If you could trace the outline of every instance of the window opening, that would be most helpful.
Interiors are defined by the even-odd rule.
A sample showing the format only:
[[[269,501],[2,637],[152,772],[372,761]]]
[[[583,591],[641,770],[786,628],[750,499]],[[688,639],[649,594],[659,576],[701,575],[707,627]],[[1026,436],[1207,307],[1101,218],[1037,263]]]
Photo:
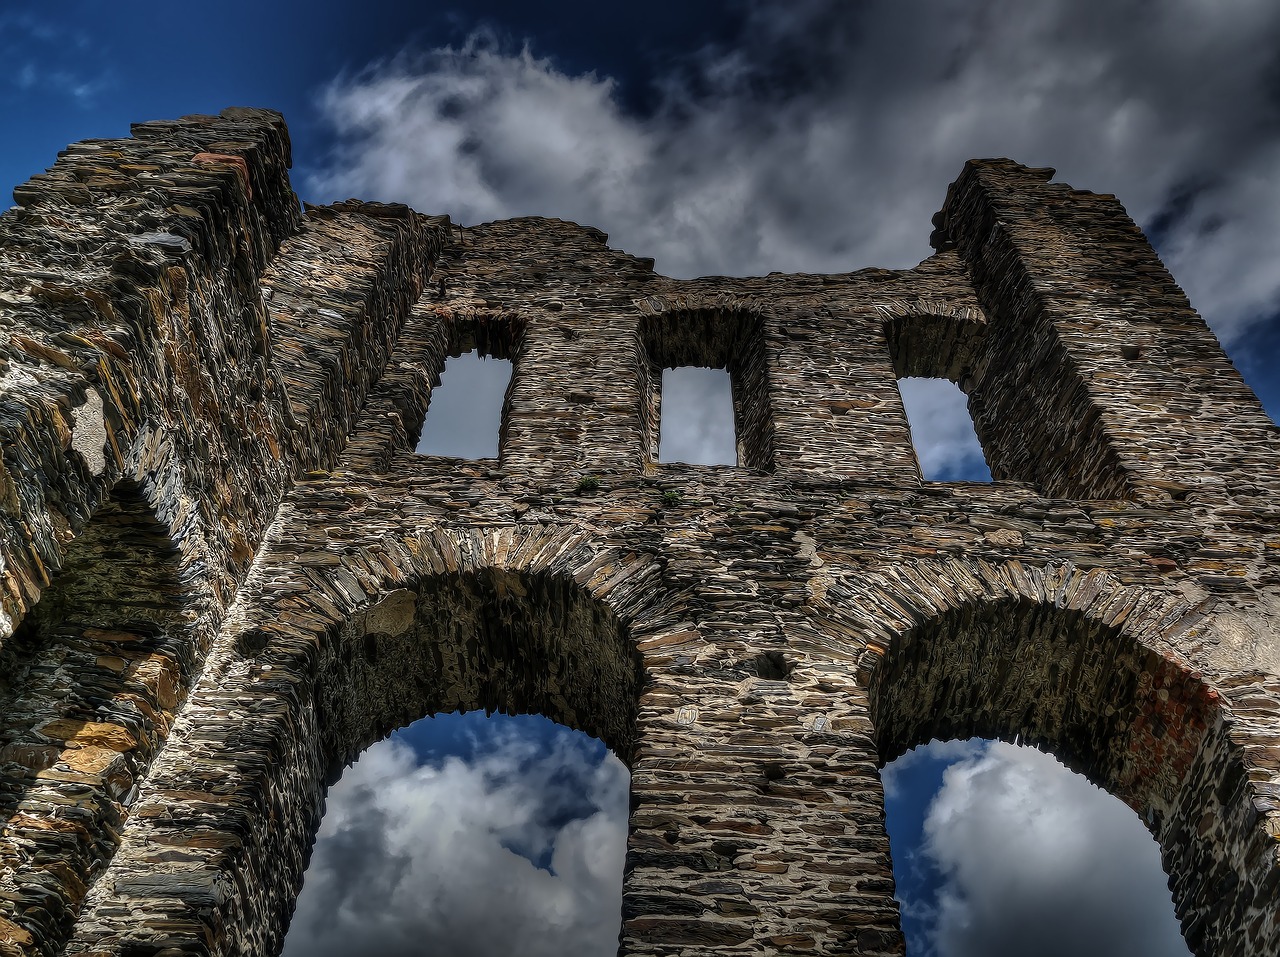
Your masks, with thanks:
[[[991,954],[1091,955],[1095,957],[1186,957],[1190,953],[1179,929],[1157,843],[1130,807],[1040,750],[995,741],[936,741],[913,749],[883,769],[887,827],[891,841],[895,881],[909,957]]]
[[[416,450],[420,454],[473,459],[496,458],[499,453],[499,440],[505,396],[512,377],[512,364],[509,360],[487,357],[474,350],[447,359],[439,384],[432,389],[428,410]]]
[[[659,463],[679,462],[688,464],[733,466],[738,465],[731,378],[728,370],[686,366],[663,369],[662,380]]]
[[[968,398],[955,382],[943,378],[907,377],[898,382],[922,476],[927,481],[952,481],[991,482],[992,478],[968,408]]]
[[[675,309],[644,317],[640,325],[643,377],[641,396],[644,464],[673,463],[738,466],[760,472],[773,471],[773,428],[762,317],[749,310]]]
[[[536,715],[508,716],[474,711],[423,718],[368,748],[329,791],[325,813],[284,947],[284,957],[385,953],[592,955],[611,957],[616,951],[621,922],[622,881],[627,833],[629,775],[623,763],[598,740]]]

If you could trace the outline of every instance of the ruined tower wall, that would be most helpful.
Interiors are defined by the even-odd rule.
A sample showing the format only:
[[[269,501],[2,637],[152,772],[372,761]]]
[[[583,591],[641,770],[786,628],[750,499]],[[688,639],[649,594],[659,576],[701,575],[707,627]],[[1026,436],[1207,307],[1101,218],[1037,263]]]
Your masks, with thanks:
[[[970,162],[948,192],[933,242],[962,254],[991,323],[986,354],[973,371],[973,388],[981,395],[978,422],[989,438],[999,475],[1033,481],[1051,495],[1082,498],[1177,493],[1204,484],[1262,480],[1274,492],[1275,437],[1272,423],[1139,230],[1114,197],[1078,191],[1050,180],[1053,170],[1024,168],[1008,161]]]
[[[299,213],[287,187],[288,138],[277,114],[233,111],[141,128],[134,139],[75,147],[0,220],[4,541],[4,697],[0,947],[40,954],[265,954],[279,948],[330,781],[354,755],[398,724],[444,709],[533,710],[603,737],[633,769],[622,954],[903,953],[877,768],[928,737],[978,734],[1037,742],[1132,804],[1160,841],[1186,937],[1198,957],[1264,954],[1278,949],[1280,670],[1276,431],[1119,205],[1005,161],[974,161],[951,188],[934,236],[938,253],[912,270],[677,281],[610,247],[600,231],[544,218],[460,228],[398,207],[351,203]],[[473,347],[513,361],[497,460],[467,461],[413,453],[445,357]],[[725,365],[733,378],[739,467],[657,463],[661,368],[680,363]],[[965,388],[996,479],[992,485],[921,480],[896,378],[943,375]]]
[[[336,237],[319,216],[306,228],[288,181],[289,140],[278,114],[234,109],[221,117],[139,125],[132,140],[90,141],[69,148],[50,171],[17,188],[17,205],[0,220],[0,279],[5,340],[0,358],[0,493],[4,498],[3,633],[11,635],[62,570],[77,577],[79,594],[95,595],[100,606],[83,614],[93,636],[54,636],[48,620],[6,645],[6,741],[15,783],[6,806],[13,820],[0,855],[10,868],[67,839],[50,821],[69,792],[88,808],[78,865],[45,873],[33,935],[56,938],[83,896],[86,880],[114,850],[114,840],[97,838],[121,827],[132,787],[144,777],[293,476],[335,457],[365,392],[380,372],[389,345],[425,274],[437,226],[405,210],[350,205],[334,213],[348,227]],[[111,572],[144,561],[117,515],[122,503],[142,520],[158,522],[147,533],[157,554],[172,549],[176,591],[163,628],[142,605],[127,614]],[[304,284],[307,310],[326,310],[326,333],[318,347],[288,330],[293,284]],[[43,782],[80,740],[117,747],[120,758],[85,763],[50,786]],[[310,362],[329,365],[324,375],[309,375],[297,357],[305,348]],[[72,546],[91,529],[98,544],[78,557]],[[280,314],[271,314],[271,288],[279,290]],[[375,322],[384,340],[365,334]]]

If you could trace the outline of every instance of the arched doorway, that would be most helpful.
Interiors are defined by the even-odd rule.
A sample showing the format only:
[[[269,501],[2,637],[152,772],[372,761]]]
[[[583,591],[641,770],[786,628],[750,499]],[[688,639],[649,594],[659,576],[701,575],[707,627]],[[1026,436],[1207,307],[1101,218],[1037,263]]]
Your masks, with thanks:
[[[917,613],[916,620],[867,652],[862,665],[881,764],[930,739],[988,738],[1029,743],[1053,752],[1062,762],[1131,805],[1158,840],[1188,947],[1200,957],[1253,952],[1277,930],[1265,878],[1275,879],[1275,862],[1266,857],[1270,840],[1261,827],[1245,782],[1241,747],[1233,741],[1218,692],[1162,643],[1157,625],[1174,626],[1167,603],[1100,577],[1061,577],[1047,600],[1012,594],[965,598],[933,613]],[[1253,923],[1239,919],[1252,908],[1262,915]]]
[[[596,737],[624,762],[630,759],[640,676],[639,657],[614,612],[567,576],[483,568],[463,573],[429,575],[389,593],[338,629],[319,668],[316,705],[330,779],[359,753],[372,745],[383,771],[357,769],[357,775],[389,773],[380,812],[408,799],[403,789],[417,785],[420,797],[443,777],[463,790],[474,785],[476,801],[500,802],[522,787],[513,774],[503,781],[502,761],[531,743],[529,737],[467,766],[456,762],[416,764],[404,745],[383,741],[388,732],[441,712],[541,715],[561,727]],[[414,874],[414,860],[454,857],[458,835],[426,829],[384,830],[407,842],[416,837],[427,839],[421,846],[388,849],[402,858],[405,877]],[[433,923],[434,930],[481,937],[509,920],[498,895],[490,904],[491,926],[467,929],[459,924],[464,915],[455,908],[447,921]],[[524,847],[515,853],[536,871],[543,848]],[[538,892],[539,874],[508,889],[514,894]],[[615,837],[619,886],[625,828]],[[479,823],[484,816],[474,808],[457,819]],[[529,831],[514,827],[508,836],[516,846]],[[617,826],[584,813],[591,826]],[[609,916],[615,941],[621,911]],[[579,931],[567,921],[561,929],[567,937]],[[547,934],[555,935],[555,916],[548,919]],[[521,902],[508,898],[510,912],[518,910]],[[603,775],[618,777],[615,763]],[[565,774],[573,762],[562,762],[559,772]],[[460,872],[455,880],[466,881],[472,876]],[[476,846],[500,853],[489,843]],[[617,802],[617,793],[599,799]],[[602,785],[616,789],[617,780]]]
[[[158,761],[154,763],[111,867],[92,887],[66,953],[153,953],[168,948],[191,954],[252,955],[279,953],[330,786],[356,755],[394,730],[429,714],[465,709],[540,714],[598,738],[623,759],[631,759],[642,668],[630,629],[644,627],[664,593],[651,587],[657,570],[649,555],[598,547],[573,528],[524,526],[487,530],[465,527],[427,529],[405,537],[378,534],[367,545],[299,550],[292,540],[267,556],[243,590],[254,597],[233,611]]]

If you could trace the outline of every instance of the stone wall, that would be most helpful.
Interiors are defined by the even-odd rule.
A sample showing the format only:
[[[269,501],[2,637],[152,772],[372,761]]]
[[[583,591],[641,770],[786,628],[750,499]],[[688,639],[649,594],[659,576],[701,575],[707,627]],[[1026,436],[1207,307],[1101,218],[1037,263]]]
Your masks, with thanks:
[[[609,246],[599,230],[538,218],[463,228],[401,208],[351,202],[302,212],[288,185],[289,140],[278,114],[235,110],[136,128],[133,139],[78,144],[15,195],[20,205],[0,218],[1,597],[0,953],[261,955],[279,950],[328,786],[355,755],[396,726],[451,708],[538,712],[603,738],[632,768],[632,809],[620,954],[903,954],[877,768],[930,736],[1018,737],[1044,746],[1131,804],[1160,840],[1186,939],[1198,957],[1251,957],[1280,950],[1280,638],[1280,438],[1209,332],[1114,198],[1079,193],[1008,160],[971,162],[934,222],[936,254],[912,270],[674,281]],[[446,356],[471,348],[513,361],[497,460],[435,459],[412,451]],[[739,467],[657,463],[662,366],[723,363],[733,377]],[[922,481],[895,380],[912,374],[949,377],[965,389],[995,480],[991,485]]]

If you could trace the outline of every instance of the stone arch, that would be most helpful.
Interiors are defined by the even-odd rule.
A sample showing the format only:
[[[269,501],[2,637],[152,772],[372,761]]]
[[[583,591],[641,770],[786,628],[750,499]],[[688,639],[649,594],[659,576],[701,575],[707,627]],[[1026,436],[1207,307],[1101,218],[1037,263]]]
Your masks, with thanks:
[[[166,915],[170,943],[188,953],[259,955],[278,951],[323,810],[324,787],[359,752],[395,728],[427,714],[459,708],[537,712],[598,736],[628,762],[642,679],[637,636],[666,628],[653,556],[595,546],[580,529],[530,526],[490,529],[441,527],[363,547],[300,555],[277,552],[246,586],[263,597],[230,621],[138,806],[122,855],[96,888],[68,952],[124,951],[155,934],[119,918],[121,899],[147,914]],[[147,848],[181,845],[184,858],[169,884],[151,878],[157,867]],[[190,823],[198,819],[203,835],[199,848],[190,846]],[[199,882],[182,882],[195,869]]]
[[[929,739],[979,736],[1021,741],[1044,748],[1133,807],[1158,840],[1186,941],[1198,957],[1272,952],[1280,942],[1280,909],[1274,893],[1280,877],[1275,840],[1276,817],[1252,755],[1260,755],[1261,731],[1237,726],[1228,694],[1178,651],[1213,629],[1212,619],[1180,597],[1124,583],[1108,572],[1071,567],[950,562],[914,564],[829,590],[825,602],[846,602],[868,640],[857,664],[881,765]]]
[[[59,567],[0,652],[0,756],[9,785],[0,796],[0,811],[5,823],[0,840],[0,858],[16,868],[16,893],[0,904],[0,915],[17,929],[10,932],[40,954],[58,952],[90,884],[115,854],[121,830],[153,757],[164,741],[210,637],[209,609],[199,601],[200,573],[185,556],[172,527],[159,516],[151,480],[116,482],[74,539],[68,534]]]
[[[307,669],[315,676],[314,709],[332,772],[393,730],[436,712],[482,710],[511,714],[537,713],[601,739],[628,764],[642,664],[632,632],[638,604],[653,604],[645,589],[659,569],[650,556],[596,547],[578,529],[540,527],[495,529],[437,527],[411,540],[391,575],[351,580],[356,562],[343,562],[309,577],[314,585],[309,611],[325,622],[308,651]],[[240,630],[233,645],[251,672],[271,665],[276,647],[297,645],[269,617],[258,626]],[[375,547],[362,556],[385,567],[397,559]]]
[[[417,576],[338,628],[322,664],[315,706],[333,770],[347,764],[372,743],[419,718],[442,712],[483,710],[508,714],[536,713],[604,741],[623,761],[629,764],[640,676],[638,655],[614,612],[567,576],[488,567],[468,571]]]
[[[641,420],[646,463],[657,463],[661,411],[661,370],[678,366],[696,366],[727,369],[731,380],[739,465],[761,472],[773,471],[773,425],[765,330],[765,309],[756,299],[733,296],[709,297],[694,294],[646,298],[638,302],[641,357]]]

